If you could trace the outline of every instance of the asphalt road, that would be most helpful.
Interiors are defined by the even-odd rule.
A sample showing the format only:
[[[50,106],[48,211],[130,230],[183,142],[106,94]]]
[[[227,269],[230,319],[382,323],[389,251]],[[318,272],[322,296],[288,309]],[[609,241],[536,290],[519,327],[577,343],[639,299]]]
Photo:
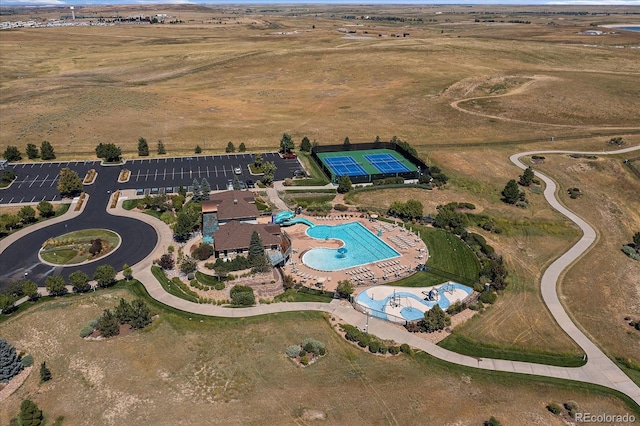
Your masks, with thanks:
[[[142,193],[175,192],[181,185],[187,188],[193,185],[194,179],[200,183],[206,178],[213,190],[225,190],[228,182],[236,177],[244,182],[248,179],[258,180],[260,176],[250,175],[249,164],[255,160],[255,154],[240,153],[234,154],[191,156],[128,160],[124,165],[104,166],[98,161],[56,162],[44,163],[21,163],[9,166],[6,170],[13,170],[17,177],[10,187],[0,190],[0,204],[35,203],[45,200],[58,202],[61,198],[56,186],[59,173],[62,168],[68,167],[77,172],[81,178],[92,168],[97,170],[99,186],[101,190],[110,191],[121,189],[135,189]],[[274,162],[276,166],[275,180],[282,180],[293,176],[293,172],[301,167],[297,159],[283,159],[276,153],[263,153],[264,161]],[[118,173],[111,173],[114,169],[118,171],[123,168],[130,170],[132,175],[127,183],[117,183]],[[236,168],[240,170],[240,174],[235,173]],[[110,177],[105,180],[105,174]]]
[[[153,227],[137,220],[108,214],[106,209],[111,193],[112,182],[118,180],[119,168],[110,168],[104,167],[94,184],[85,186],[85,190],[89,195],[89,201],[81,215],[71,220],[59,223],[31,232],[6,248],[0,255],[0,289],[9,282],[26,277],[42,286],[47,275],[61,275],[65,277],[77,270],[81,270],[92,277],[97,265],[110,264],[117,270],[121,270],[124,263],[131,265],[145,258],[156,247],[157,235]],[[40,262],[38,252],[43,243],[48,239],[70,232],[89,228],[102,228],[114,231],[120,235],[122,242],[119,248],[105,258],[84,265],[72,267],[54,267]]]

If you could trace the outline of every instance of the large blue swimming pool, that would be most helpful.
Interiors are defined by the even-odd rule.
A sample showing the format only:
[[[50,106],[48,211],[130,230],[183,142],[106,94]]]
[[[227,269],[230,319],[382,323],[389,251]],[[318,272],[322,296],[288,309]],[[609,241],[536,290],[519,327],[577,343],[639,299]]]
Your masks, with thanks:
[[[333,226],[327,225],[317,225],[307,229],[306,233],[311,237],[322,240],[335,239],[341,240],[347,250],[343,258],[338,249],[316,248],[311,249],[304,254],[302,259],[303,263],[312,268],[323,271],[336,271],[400,256],[400,254],[357,221]]]

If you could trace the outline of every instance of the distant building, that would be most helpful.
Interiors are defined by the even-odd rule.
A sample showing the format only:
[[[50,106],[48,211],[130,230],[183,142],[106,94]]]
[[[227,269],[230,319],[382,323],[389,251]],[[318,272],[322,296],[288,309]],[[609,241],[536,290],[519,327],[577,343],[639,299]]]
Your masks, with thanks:
[[[585,30],[587,31],[583,31],[582,34],[589,35],[602,35],[603,33],[602,31],[596,30]]]

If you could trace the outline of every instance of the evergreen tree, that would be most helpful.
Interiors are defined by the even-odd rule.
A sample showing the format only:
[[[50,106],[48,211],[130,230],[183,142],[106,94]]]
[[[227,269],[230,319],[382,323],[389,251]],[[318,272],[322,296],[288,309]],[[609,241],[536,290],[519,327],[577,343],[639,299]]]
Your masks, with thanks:
[[[150,324],[152,320],[151,313],[146,303],[141,299],[134,299],[131,303],[131,307],[133,315],[133,319],[129,323],[133,329],[141,329],[145,327]]]
[[[51,380],[52,376],[51,372],[47,366],[46,367],[46,362],[43,361],[40,368],[40,382],[43,383],[48,381]]]
[[[119,304],[115,309],[114,313],[121,325],[122,324],[129,323],[133,320],[135,316],[132,307],[133,306],[121,297]]]
[[[24,366],[17,355],[15,348],[3,338],[0,337],[0,383],[7,383],[9,381],[23,370]]]
[[[257,231],[254,231],[251,236],[249,248],[248,259],[250,266],[258,272],[262,272],[265,268],[266,258],[264,247],[260,236]]]
[[[42,161],[43,160],[52,160],[56,158],[55,152],[54,149],[51,144],[47,141],[43,141],[40,148]]]
[[[203,197],[203,194],[202,187],[196,178],[195,177],[192,184],[193,186],[193,190],[192,195],[193,193],[192,199],[194,202],[198,202],[202,201]]]
[[[58,191],[60,192],[62,196],[71,196],[79,194],[82,189],[83,184],[77,173],[66,166],[65,168],[61,169],[57,186]]]
[[[39,153],[38,149],[35,144],[31,143],[28,143],[26,149],[26,153],[29,159],[35,159],[39,158]]]
[[[201,149],[200,145],[196,145],[195,150],[194,148],[194,153],[197,154],[201,154],[202,152],[202,147]]]
[[[225,152],[227,153],[231,153],[235,152],[235,147],[232,141],[229,141],[226,148],[225,147]]]
[[[119,334],[119,323],[118,319],[115,315],[111,310],[105,309],[102,315],[98,319],[98,323],[96,328],[100,333],[105,338],[114,336]]]
[[[142,137],[141,136],[138,140],[138,155],[141,156],[149,156],[149,148],[148,143],[146,139]]]
[[[206,178],[202,178],[201,189],[201,193],[202,191],[201,199],[204,200],[209,200],[210,198],[211,187]]]
[[[16,146],[8,146],[5,150],[3,155],[6,160],[10,162],[19,161],[23,158],[20,152]]]
[[[157,152],[159,155],[163,155],[166,154],[166,149],[164,143],[163,144],[162,140],[158,140],[157,147]]]
[[[343,144],[343,148],[344,150],[348,150],[350,147],[350,141],[349,137],[345,137]]]
[[[49,293],[54,296],[63,294],[66,291],[65,286],[66,284],[64,278],[61,276],[47,276],[45,280],[45,286]]]
[[[514,204],[518,201],[522,199],[523,194],[520,190],[516,181],[512,179],[506,185],[502,192],[503,197],[503,201],[510,204]]]
[[[309,152],[311,149],[311,145],[310,141],[307,136],[304,136],[300,144],[300,151]]]
[[[259,172],[262,168],[264,164],[264,160],[262,154],[261,155],[260,153],[255,155],[254,164],[255,168],[259,170]]]
[[[534,177],[534,172],[532,168],[528,167],[520,177],[519,180],[519,184],[527,187],[531,185],[533,181]]]
[[[240,152],[246,152],[246,146],[244,142],[243,142],[239,144],[238,151]]]
[[[39,426],[44,424],[44,417],[42,412],[35,403],[30,400],[23,400],[20,407],[20,412],[18,418],[18,424],[21,426]]]
[[[338,193],[343,194],[348,192],[351,191],[352,187],[352,183],[348,175],[343,175],[339,180],[337,191]]]
[[[285,154],[287,153],[291,153],[291,151],[295,149],[295,146],[293,141],[291,137],[288,133],[284,133],[281,139],[280,144],[280,152]]]
[[[638,249],[640,252],[640,232],[638,232],[634,234],[633,238],[633,242],[637,251]]]

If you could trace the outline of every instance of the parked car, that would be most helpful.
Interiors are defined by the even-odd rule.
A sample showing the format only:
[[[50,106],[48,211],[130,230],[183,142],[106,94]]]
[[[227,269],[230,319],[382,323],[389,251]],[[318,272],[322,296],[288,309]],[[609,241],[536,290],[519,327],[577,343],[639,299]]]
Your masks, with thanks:
[[[236,167],[234,170],[235,174],[239,175],[242,174],[242,170],[241,167]]]
[[[247,186],[245,182],[241,180],[240,179],[239,184],[240,190],[246,190],[247,188]]]
[[[227,182],[226,189],[228,190],[232,190],[234,189],[233,184],[233,180],[231,179],[230,178]]]
[[[300,169],[296,170],[295,170],[293,174],[295,178],[296,177],[302,177],[306,176],[306,173],[302,170],[298,170]]]
[[[253,180],[251,179],[247,179],[246,182],[247,187],[250,188],[255,188],[255,184]]]
[[[287,159],[296,159],[297,157],[297,155],[293,153],[285,153],[287,154],[283,154],[282,158]]]

